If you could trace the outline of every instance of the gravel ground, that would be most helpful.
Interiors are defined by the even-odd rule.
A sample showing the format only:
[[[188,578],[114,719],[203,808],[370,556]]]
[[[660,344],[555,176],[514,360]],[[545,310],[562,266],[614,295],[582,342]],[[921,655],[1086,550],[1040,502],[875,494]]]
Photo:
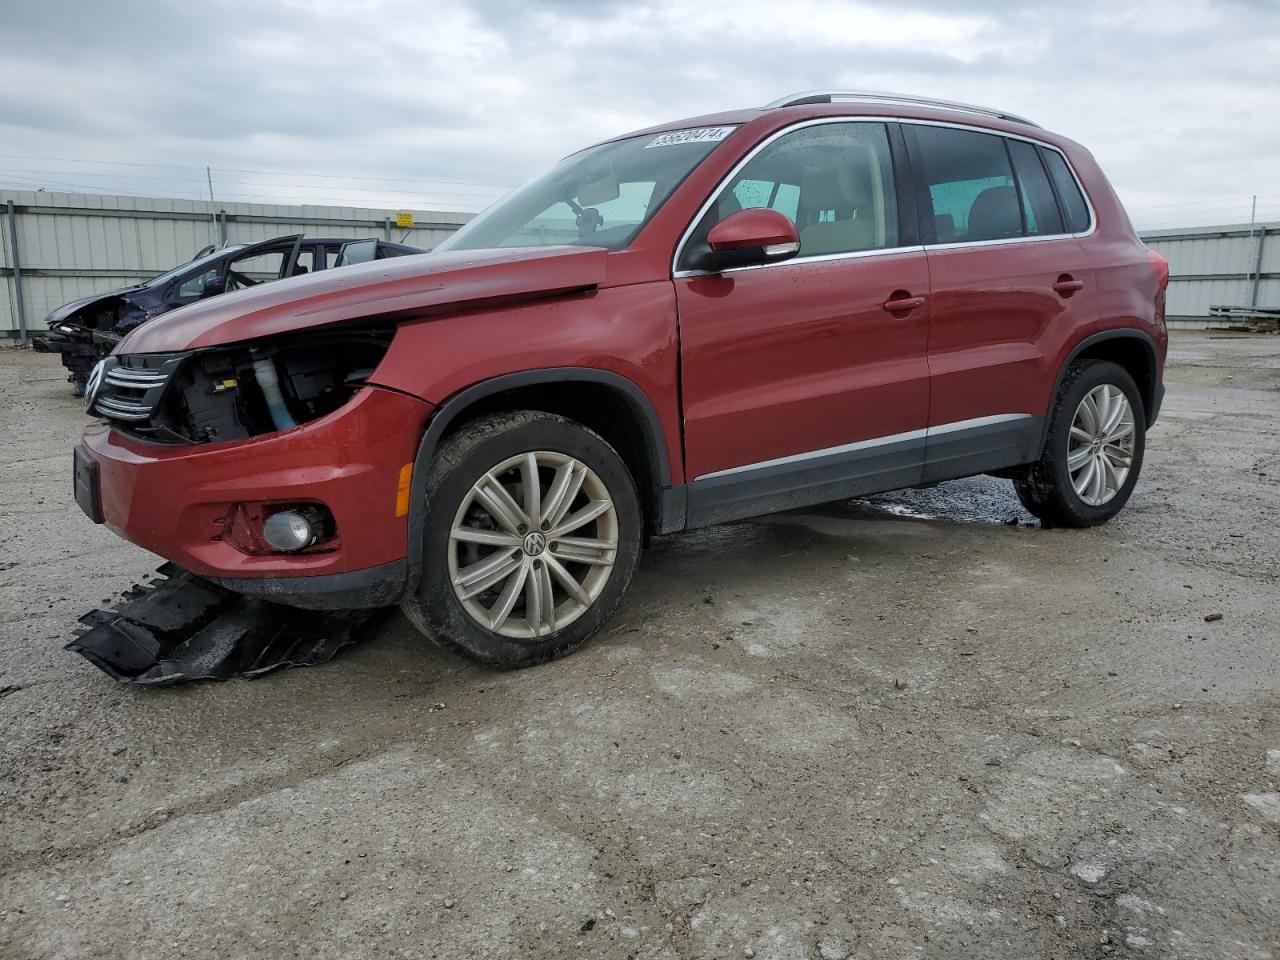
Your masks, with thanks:
[[[732,524],[655,543],[613,625],[577,656],[518,674],[487,673],[424,644],[398,614],[388,613],[334,663],[258,679],[157,690],[121,687],[61,647],[76,617],[154,568],[156,559],[86,521],[69,499],[70,448],[84,420],[52,356],[0,350],[0,800],[0,958],[472,957],[1085,958],[1112,956],[1258,960],[1280,957],[1280,426],[1280,338],[1174,335],[1165,412],[1151,439],[1144,476],[1126,513],[1106,527],[1089,531],[1041,531],[1018,507],[1007,482],[980,479]]]

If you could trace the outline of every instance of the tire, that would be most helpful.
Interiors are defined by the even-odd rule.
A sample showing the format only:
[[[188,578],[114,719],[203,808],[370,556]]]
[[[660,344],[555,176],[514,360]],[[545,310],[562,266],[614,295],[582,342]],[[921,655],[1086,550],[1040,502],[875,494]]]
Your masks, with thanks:
[[[1024,507],[1049,527],[1086,527],[1100,524],[1114,517],[1127,503],[1140,473],[1145,450],[1146,417],[1139,392],[1131,375],[1116,363],[1098,360],[1083,360],[1072,363],[1062,381],[1050,415],[1048,432],[1041,458],[1015,480],[1015,490]],[[1099,389],[1106,387],[1110,412],[1120,409],[1114,391],[1120,391],[1128,405],[1132,427],[1130,449],[1123,448],[1127,437],[1110,444],[1099,438],[1090,455],[1083,435],[1090,433],[1088,415],[1080,411],[1086,397],[1099,397]],[[1110,483],[1118,478],[1117,462],[1122,463],[1128,453],[1127,472],[1111,493]],[[1101,482],[1088,473],[1090,457],[1101,474]],[[1093,483],[1102,483],[1101,502],[1090,494],[1097,489]],[[1087,475],[1089,481],[1079,493],[1076,487]],[[1074,479],[1072,465],[1083,462]],[[1104,456],[1111,467],[1109,471],[1100,458]],[[1123,421],[1110,436],[1124,429]]]
[[[523,668],[567,655],[585,644],[614,612],[634,573],[642,537],[642,513],[634,479],[616,451],[600,435],[566,418],[535,410],[488,416],[470,423],[443,443],[427,477],[421,580],[402,606],[409,620],[432,640],[461,655],[498,669]],[[535,507],[525,498],[530,458],[540,487]],[[575,528],[565,529],[593,511],[603,511]],[[567,587],[566,574],[578,585],[575,593]]]

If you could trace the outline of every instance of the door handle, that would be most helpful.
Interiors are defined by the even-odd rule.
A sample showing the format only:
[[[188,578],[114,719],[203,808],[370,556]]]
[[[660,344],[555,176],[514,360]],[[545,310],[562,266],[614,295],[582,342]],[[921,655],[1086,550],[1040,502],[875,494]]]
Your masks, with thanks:
[[[911,296],[904,291],[896,291],[882,306],[885,311],[892,313],[905,313],[925,305],[926,298],[922,296]]]
[[[1064,297],[1068,297],[1072,294],[1082,289],[1085,285],[1083,281],[1074,279],[1068,274],[1062,274],[1053,285],[1053,289],[1058,293]]]

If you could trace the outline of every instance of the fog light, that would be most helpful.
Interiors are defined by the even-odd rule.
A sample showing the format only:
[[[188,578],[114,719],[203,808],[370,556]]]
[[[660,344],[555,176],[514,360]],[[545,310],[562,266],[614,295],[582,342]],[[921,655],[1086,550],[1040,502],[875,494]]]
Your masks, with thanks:
[[[318,516],[312,511],[285,510],[273,514],[264,521],[262,532],[263,538],[273,549],[292,552],[302,550],[314,544],[318,539],[321,531]]]

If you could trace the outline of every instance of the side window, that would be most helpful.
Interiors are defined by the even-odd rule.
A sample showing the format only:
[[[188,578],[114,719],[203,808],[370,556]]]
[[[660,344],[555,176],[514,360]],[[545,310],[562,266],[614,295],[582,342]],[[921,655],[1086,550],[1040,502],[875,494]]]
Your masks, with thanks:
[[[696,228],[691,238],[694,243],[703,242],[713,225],[740,209],[767,207],[783,212],[797,224],[801,244],[798,257],[866,251],[894,247],[899,243],[895,186],[886,129],[883,124],[864,122],[840,122],[806,127],[782,136],[764,148],[743,167],[724,188]]]
[[[184,304],[193,302],[204,296],[204,286],[207,279],[218,276],[222,268],[216,267],[193,276],[184,281],[178,288],[174,297],[176,301]]]
[[[370,262],[376,259],[378,241],[374,238],[350,241],[342,247],[340,252],[333,265],[338,267]]]
[[[1079,233],[1089,230],[1090,216],[1086,203],[1078,185],[1062,155],[1055,150],[1041,147],[1039,149],[1060,201],[1068,230],[1073,233]]]
[[[760,208],[767,207],[783,213],[794,221],[798,217],[799,201],[799,188],[797,184],[751,179],[743,179],[736,183],[731,192],[738,209]]]
[[[1004,137],[954,128],[913,125],[931,201],[938,243],[970,242],[1018,237],[1023,233],[1022,217]]]
[[[1062,217],[1047,175],[1041,162],[1035,146],[1025,141],[1008,140],[1008,146],[1020,192],[1026,231],[1028,236],[1060,234],[1064,232]]]
[[[256,254],[234,260],[229,264],[227,279],[227,292],[279,279],[290,250],[276,250]]]
[[[316,269],[314,254],[314,248],[304,248],[300,249],[298,257],[291,274],[293,276],[303,275],[312,272]]]

